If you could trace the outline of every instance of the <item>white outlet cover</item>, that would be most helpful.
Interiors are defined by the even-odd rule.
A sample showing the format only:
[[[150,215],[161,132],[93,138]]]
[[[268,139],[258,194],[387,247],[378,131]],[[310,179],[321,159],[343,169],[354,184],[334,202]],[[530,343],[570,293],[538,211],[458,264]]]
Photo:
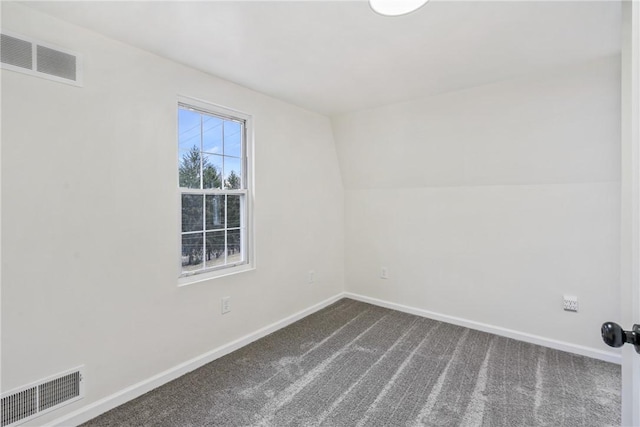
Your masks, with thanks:
[[[221,310],[222,314],[224,314],[230,312],[231,309],[230,304],[230,297],[223,297],[221,301]]]
[[[578,312],[578,298],[575,296],[565,295],[563,298],[563,309],[566,311]]]

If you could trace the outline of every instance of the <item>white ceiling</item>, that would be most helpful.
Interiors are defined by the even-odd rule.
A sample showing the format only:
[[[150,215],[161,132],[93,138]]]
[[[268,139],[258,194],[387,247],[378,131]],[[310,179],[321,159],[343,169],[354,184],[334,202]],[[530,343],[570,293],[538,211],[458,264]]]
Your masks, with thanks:
[[[366,1],[286,1],[110,2],[32,2],[26,3],[45,12],[127,43],[317,112],[332,115],[484,84],[620,53],[620,3],[616,1],[597,2],[589,1],[558,2],[554,1],[432,1],[415,13],[400,17],[383,17],[372,12]]]

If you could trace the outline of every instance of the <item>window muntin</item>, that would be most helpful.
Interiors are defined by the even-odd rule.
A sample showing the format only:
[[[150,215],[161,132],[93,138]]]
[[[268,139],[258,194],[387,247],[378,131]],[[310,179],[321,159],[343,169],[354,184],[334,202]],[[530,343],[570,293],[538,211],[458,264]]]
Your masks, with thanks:
[[[179,103],[178,110],[178,170],[181,201],[181,277],[248,264],[247,211],[248,206],[246,119],[217,112],[215,108],[203,109],[189,104]]]

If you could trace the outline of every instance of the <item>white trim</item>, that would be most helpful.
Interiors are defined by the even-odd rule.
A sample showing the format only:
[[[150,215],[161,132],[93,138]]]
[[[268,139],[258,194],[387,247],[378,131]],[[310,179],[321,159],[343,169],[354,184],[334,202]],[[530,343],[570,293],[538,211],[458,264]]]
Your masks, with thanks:
[[[201,273],[186,275],[184,275],[178,278],[178,287],[183,287],[200,283],[211,280],[246,272],[255,270],[255,267],[246,262],[235,265],[228,264],[219,269],[207,270]]]
[[[246,121],[252,120],[253,116],[239,110],[225,106],[213,103],[209,101],[200,98],[178,94],[177,99],[179,103],[205,110],[203,112],[210,112],[211,109],[219,111],[219,114],[226,116],[230,119],[235,119],[240,118]]]
[[[640,272],[638,260],[640,256],[640,80],[640,3],[636,1],[622,1],[621,58],[621,234],[621,326],[625,329],[630,329],[633,324],[640,323]],[[631,345],[624,345],[622,353],[622,425],[640,426],[640,358]]]
[[[219,117],[225,120],[232,120],[243,124],[244,135],[240,160],[243,164],[242,177],[244,188],[236,190],[212,189],[187,189],[179,187],[179,173],[175,173],[178,186],[178,201],[177,205],[179,221],[178,225],[180,246],[183,233],[181,229],[181,200],[182,194],[215,195],[239,194],[246,196],[240,200],[243,207],[241,211],[242,218],[240,227],[241,233],[243,258],[241,262],[226,264],[227,254],[225,250],[225,264],[218,266],[191,271],[182,271],[180,257],[176,257],[177,277],[177,286],[182,287],[249,271],[256,270],[255,227],[255,217],[253,212],[254,200],[254,141],[253,116],[243,112],[197,98],[178,94],[177,99],[178,110],[184,108]],[[176,141],[179,141],[179,129],[176,125]],[[176,156],[178,170],[180,165],[180,157]],[[206,231],[203,223],[202,233]]]
[[[140,382],[59,418],[45,425],[45,427],[78,425],[98,416],[103,413],[127,402],[202,366],[241,348],[261,338],[287,326],[301,319],[322,309],[344,297],[344,293],[339,293],[323,301],[260,329],[222,346],[180,364]]]
[[[50,422],[44,427],[79,425],[164,384],[247,345],[263,337],[287,326],[305,317],[318,311],[343,298],[349,298],[374,305],[449,323],[530,343],[614,363],[620,364],[622,358],[619,354],[568,343],[478,322],[434,312],[365,296],[349,292],[341,292],[323,301],[222,346],[187,361],[131,386]]]
[[[569,343],[509,329],[457,317],[434,312],[365,296],[349,292],[345,292],[344,297],[379,306],[423,317],[473,329],[529,343],[593,358],[617,364],[621,364],[621,355],[617,353],[606,351]]]

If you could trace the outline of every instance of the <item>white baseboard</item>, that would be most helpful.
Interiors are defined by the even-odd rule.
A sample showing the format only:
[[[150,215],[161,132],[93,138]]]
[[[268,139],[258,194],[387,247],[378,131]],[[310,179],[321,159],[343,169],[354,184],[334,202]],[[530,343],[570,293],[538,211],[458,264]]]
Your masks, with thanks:
[[[395,303],[348,292],[344,292],[344,297],[403,312],[481,331],[525,342],[601,360],[612,363],[621,364],[621,354],[601,350],[551,339],[522,332],[456,317]]]
[[[339,293],[321,302],[229,343],[194,358],[140,382],[52,421],[45,427],[78,425],[98,416],[103,413],[125,403],[204,365],[251,343],[263,337],[287,326],[339,300],[344,297],[344,293]]]
[[[349,298],[363,302],[465,327],[559,350],[581,355],[609,362],[620,364],[622,359],[620,354],[563,342],[530,334],[456,317],[373,298],[349,292],[342,292],[310,307],[229,343],[185,362],[122,390],[61,417],[47,424],[47,427],[59,427],[81,424],[185,374],[291,324],[343,298]]]

